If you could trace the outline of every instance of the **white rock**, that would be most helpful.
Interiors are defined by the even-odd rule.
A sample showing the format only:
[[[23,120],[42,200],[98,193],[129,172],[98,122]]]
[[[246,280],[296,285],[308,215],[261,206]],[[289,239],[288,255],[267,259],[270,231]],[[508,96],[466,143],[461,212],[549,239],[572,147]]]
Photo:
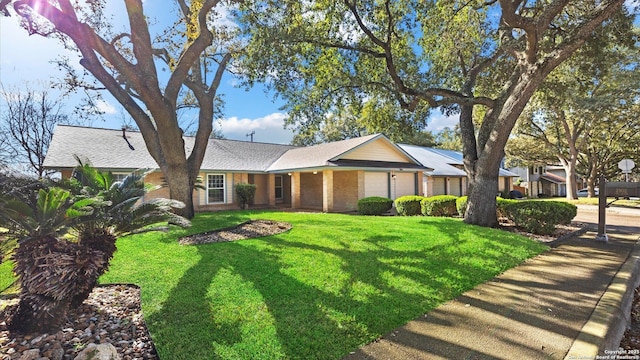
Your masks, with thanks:
[[[113,345],[106,343],[100,344],[98,345],[91,343],[75,357],[74,360],[122,360],[116,349]]]

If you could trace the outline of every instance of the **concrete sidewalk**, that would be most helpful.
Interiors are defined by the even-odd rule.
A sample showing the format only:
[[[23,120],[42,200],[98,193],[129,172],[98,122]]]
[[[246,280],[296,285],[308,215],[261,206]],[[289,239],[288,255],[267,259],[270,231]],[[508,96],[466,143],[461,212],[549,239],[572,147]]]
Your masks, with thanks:
[[[595,232],[589,231],[582,235],[571,237],[552,249],[512,269],[448,302],[345,357],[345,360],[373,359],[499,359],[594,359],[599,352],[616,349],[629,315],[625,308],[633,297],[633,290],[639,283],[640,246],[636,246],[638,234],[621,233],[609,234],[609,243],[595,242]]]

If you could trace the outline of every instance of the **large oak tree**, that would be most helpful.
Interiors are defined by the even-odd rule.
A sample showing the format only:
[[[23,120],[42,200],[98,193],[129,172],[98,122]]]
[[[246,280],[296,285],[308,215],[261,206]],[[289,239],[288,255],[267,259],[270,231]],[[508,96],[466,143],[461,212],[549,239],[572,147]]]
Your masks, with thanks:
[[[506,151],[525,159],[535,160],[545,147],[566,170],[567,199],[575,199],[577,195],[576,183],[578,163],[581,162],[593,196],[593,185],[597,175],[606,173],[611,168],[617,169],[616,163],[627,154],[633,153],[632,146],[637,143],[638,115],[638,104],[640,97],[640,77],[638,70],[640,63],[636,41],[630,21],[626,24],[619,22],[616,33],[598,32],[570,59],[554,70],[535,94],[516,126],[516,134],[529,138],[537,145],[527,149],[516,145],[523,142],[522,138],[511,139]],[[611,43],[611,38],[617,38],[616,44]]]
[[[94,85],[84,82],[69,62],[62,61],[62,65],[69,71],[68,85],[107,91],[119,102],[134,120],[141,132],[149,152],[163,172],[172,198],[186,204],[181,214],[191,219],[194,213],[192,192],[212,129],[218,89],[223,73],[231,61],[235,48],[234,28],[219,26],[220,14],[216,11],[221,5],[221,0],[176,0],[176,22],[154,35],[144,10],[142,0],[123,0],[128,30],[114,32],[113,21],[105,15],[105,7],[114,5],[101,0],[82,2],[63,0],[52,1],[40,0],[5,0],[0,3],[0,9],[7,15],[16,14],[21,18],[23,26],[32,34],[59,39],[67,46],[78,51],[81,66],[98,81]],[[187,150],[176,112],[183,106],[198,107],[198,124],[193,148]],[[167,3],[167,10],[171,10],[172,3]]]
[[[252,40],[245,67],[254,71],[251,80],[268,79],[271,86],[288,101],[290,122],[315,123],[345,103],[374,97],[391,99],[408,111],[426,106],[459,114],[465,166],[469,179],[469,199],[465,219],[467,223],[489,226],[497,225],[495,213],[499,168],[510,133],[528,101],[549,73],[572,55],[600,26],[616,26],[615,18],[628,16],[623,6],[624,0],[586,1],[555,0],[551,1],[417,1],[397,0],[371,1],[352,0],[330,1],[265,0],[245,4],[244,14],[245,30]]]

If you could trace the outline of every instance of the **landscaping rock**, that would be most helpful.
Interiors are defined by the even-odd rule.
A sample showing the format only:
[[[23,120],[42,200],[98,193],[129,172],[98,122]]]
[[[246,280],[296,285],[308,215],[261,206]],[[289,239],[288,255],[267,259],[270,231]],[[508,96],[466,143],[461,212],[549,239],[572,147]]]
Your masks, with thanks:
[[[74,360],[118,360],[122,359],[113,345],[105,343],[97,345],[93,343],[90,344],[75,357]]]
[[[140,289],[133,285],[110,285],[96,287],[88,299],[81,306],[68,313],[68,322],[64,324],[61,330],[53,334],[34,334],[22,335],[9,333],[6,324],[6,320],[17,304],[17,299],[9,300],[0,300],[0,308],[6,304],[6,308],[0,313],[0,360],[36,359],[63,360],[71,360],[76,358],[82,350],[104,343],[111,344],[119,355],[118,359],[128,360],[139,359],[146,359],[157,360],[158,357],[144,322],[140,307]]]

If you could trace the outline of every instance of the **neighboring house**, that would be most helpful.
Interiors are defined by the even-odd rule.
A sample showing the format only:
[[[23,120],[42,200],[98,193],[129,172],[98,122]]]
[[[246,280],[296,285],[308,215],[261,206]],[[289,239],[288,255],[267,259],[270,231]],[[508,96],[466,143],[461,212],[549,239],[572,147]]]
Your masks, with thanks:
[[[467,195],[468,185],[467,173],[464,171],[463,154],[457,151],[431,148],[403,144],[398,145],[423,164],[433,168],[433,170],[424,172],[422,183],[422,195],[426,196],[443,195],[449,195],[462,196]],[[498,188],[495,192],[508,192],[513,189],[513,178],[518,175],[502,168],[499,172]]]
[[[280,206],[294,208],[318,209],[326,212],[355,210],[359,199],[370,196],[381,196],[394,199],[402,195],[422,194],[423,172],[435,170],[423,165],[410,154],[381,134],[377,134],[358,138],[306,147],[214,139],[210,139],[200,173],[205,190],[194,189],[194,208],[198,211],[238,208],[233,185],[240,183],[256,184],[255,206]],[[163,176],[147,149],[140,132],[57,125],[44,164],[46,168],[60,171],[63,177],[69,177],[77,162],[74,155],[100,169],[110,171],[119,178],[139,169],[149,169],[153,170],[143,179],[148,183],[158,185],[163,183]],[[150,196],[168,197],[168,188],[162,188],[151,193]],[[194,144],[193,137],[183,137],[188,153]]]
[[[422,196],[446,195],[451,195],[462,196],[467,194],[467,175],[463,168],[463,165],[453,158],[442,154],[436,149],[411,145],[402,144],[398,145],[423,164],[428,164],[434,171],[424,172],[422,179]]]
[[[523,180],[522,186],[527,189],[529,197],[563,197],[567,195],[566,176],[566,172],[562,166],[552,165],[543,166],[537,165],[528,167],[521,167],[510,169],[512,172],[517,173],[519,178]],[[582,188],[581,183],[578,183],[578,188]]]

